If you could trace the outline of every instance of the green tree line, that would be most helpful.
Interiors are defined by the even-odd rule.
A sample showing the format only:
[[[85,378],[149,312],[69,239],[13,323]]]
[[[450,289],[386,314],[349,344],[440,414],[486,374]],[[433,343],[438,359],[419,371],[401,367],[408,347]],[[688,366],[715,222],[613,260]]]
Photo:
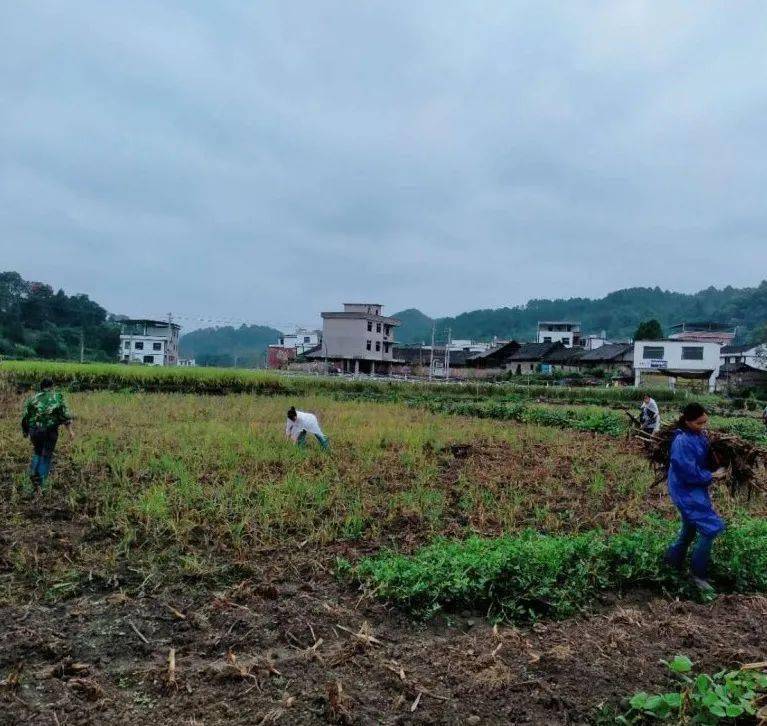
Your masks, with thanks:
[[[81,347],[86,361],[115,361],[119,344],[119,326],[106,310],[84,294],[68,295],[60,288],[56,293],[50,285],[24,280],[18,272],[0,272],[0,356],[17,358],[80,359]]]
[[[444,340],[446,328],[451,328],[453,338],[469,338],[488,341],[494,337],[524,340],[535,339],[538,320],[572,320],[582,322],[585,333],[598,333],[604,330],[609,337],[616,339],[632,337],[642,321],[656,320],[667,334],[671,326],[680,322],[714,321],[737,325],[739,342],[764,342],[767,338],[767,280],[756,287],[742,288],[726,287],[722,289],[711,287],[693,294],[666,291],[658,287],[640,287],[618,290],[598,299],[581,298],[559,299],[534,299],[521,306],[477,310],[434,320],[413,308],[394,314],[403,323],[397,331],[397,341],[413,343],[429,341],[434,321],[438,340]]]

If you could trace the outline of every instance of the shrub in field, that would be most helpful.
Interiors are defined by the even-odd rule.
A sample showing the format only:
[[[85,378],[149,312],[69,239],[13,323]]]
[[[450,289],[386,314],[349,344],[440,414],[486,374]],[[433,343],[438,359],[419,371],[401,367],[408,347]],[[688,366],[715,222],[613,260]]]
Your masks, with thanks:
[[[558,618],[569,616],[603,592],[641,584],[655,586],[675,586],[679,577],[662,563],[662,555],[673,533],[673,524],[657,522],[640,529],[611,536],[593,532],[572,536],[533,533],[492,539],[473,537],[463,541],[439,540],[410,556],[388,553],[362,560],[355,569],[356,577],[381,597],[418,614],[429,615],[441,609],[452,610],[466,607],[485,610],[507,619],[518,620],[542,614]],[[714,579],[733,591],[767,591],[767,521],[747,519],[727,532],[715,549]]]
[[[630,709],[627,714],[618,718],[617,723],[632,724],[659,721],[678,723],[717,724],[723,721],[740,721],[745,718],[754,719],[767,690],[767,673],[758,668],[746,668],[738,670],[724,670],[712,675],[705,674],[693,675],[693,664],[686,656],[678,655],[668,662],[663,661],[669,669],[681,681],[678,690],[660,694],[636,693],[629,701]]]

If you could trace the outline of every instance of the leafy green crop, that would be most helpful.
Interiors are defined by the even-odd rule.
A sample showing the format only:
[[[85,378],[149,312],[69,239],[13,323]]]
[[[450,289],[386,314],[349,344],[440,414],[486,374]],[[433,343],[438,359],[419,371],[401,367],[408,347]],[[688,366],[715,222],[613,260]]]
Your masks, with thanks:
[[[527,619],[541,614],[557,618],[568,617],[605,591],[621,589],[638,584],[679,589],[682,584],[678,574],[662,564],[662,556],[673,535],[673,524],[665,522],[654,522],[646,527],[611,536],[595,531],[571,536],[542,534],[530,531],[521,535],[490,539],[474,537],[461,541],[438,540],[410,556],[388,552],[359,562],[354,575],[380,597],[418,614],[428,616],[441,609],[452,610],[466,607],[486,611],[509,620]],[[767,522],[759,519],[744,519],[737,526],[731,527],[714,548],[713,576],[721,588],[740,592],[767,590]]]

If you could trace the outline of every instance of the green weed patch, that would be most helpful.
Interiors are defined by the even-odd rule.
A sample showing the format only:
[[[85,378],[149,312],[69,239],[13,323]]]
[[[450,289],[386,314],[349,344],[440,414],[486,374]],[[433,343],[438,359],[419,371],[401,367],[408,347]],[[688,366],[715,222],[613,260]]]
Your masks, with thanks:
[[[577,535],[550,535],[527,531],[521,535],[490,539],[474,537],[461,541],[439,540],[410,556],[390,552],[362,560],[354,569],[354,576],[378,596],[419,615],[429,616],[440,610],[477,609],[508,620],[523,620],[543,615],[556,618],[568,617],[605,592],[639,585],[679,589],[682,585],[679,575],[663,564],[662,556],[674,533],[674,524],[665,522],[654,522],[644,528],[610,536],[595,531]],[[746,518],[730,529],[715,546],[713,579],[722,590],[738,592],[767,591],[767,521]]]
[[[704,673],[695,676],[693,662],[684,655],[677,655],[670,662],[663,661],[679,682],[679,688],[666,693],[650,694],[643,692],[636,693],[629,701],[630,709],[627,714],[618,718],[616,723],[629,724],[651,723],[659,721],[677,723],[714,724],[729,721],[742,723],[744,719],[754,720],[767,688],[767,674],[758,665],[737,670],[723,670],[712,675]]]

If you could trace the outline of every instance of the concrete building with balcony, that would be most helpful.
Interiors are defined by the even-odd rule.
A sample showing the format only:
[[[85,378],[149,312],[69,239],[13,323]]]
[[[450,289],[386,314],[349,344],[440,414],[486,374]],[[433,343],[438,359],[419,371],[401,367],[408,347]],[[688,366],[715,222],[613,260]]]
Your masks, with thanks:
[[[388,374],[394,362],[395,328],[400,324],[399,320],[383,315],[383,305],[367,303],[345,303],[342,311],[320,313],[323,320],[322,340],[317,349],[307,353],[305,357],[311,360],[327,360],[343,372],[372,374],[381,373]]]
[[[119,358],[122,363],[138,363],[161,366],[177,366],[179,362],[179,340],[180,326],[172,322],[143,319],[121,320],[120,347]]]

